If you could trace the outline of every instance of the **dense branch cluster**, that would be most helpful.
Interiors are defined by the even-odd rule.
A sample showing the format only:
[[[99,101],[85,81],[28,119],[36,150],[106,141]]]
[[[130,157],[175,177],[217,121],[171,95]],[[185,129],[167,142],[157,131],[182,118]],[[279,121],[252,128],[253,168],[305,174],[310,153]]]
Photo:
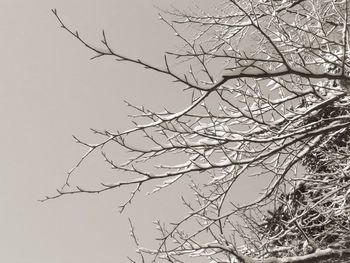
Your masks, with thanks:
[[[190,174],[194,180],[191,189],[195,197],[193,201],[183,200],[189,212],[182,220],[169,226],[156,222],[162,237],[159,247],[153,250],[142,248],[134,232],[132,232],[142,263],[149,256],[161,262],[184,262],[191,256],[190,262],[197,260],[212,262],[319,262],[332,259],[343,260],[350,257],[349,234],[349,138],[350,101],[348,91],[350,79],[348,0],[305,0],[283,1],[261,0],[228,0],[209,11],[198,8],[184,12],[179,10],[165,11],[160,17],[185,44],[180,51],[166,53],[164,67],[157,67],[140,60],[121,55],[110,46],[103,31],[102,47],[90,45],[76,32],[65,25],[54,9],[55,14],[63,28],[97,55],[93,58],[109,56],[121,61],[131,62],[166,75],[184,86],[184,92],[192,101],[183,110],[155,112],[140,106],[131,105],[138,113],[134,120],[135,127],[123,132],[93,131],[105,138],[95,145],[75,139],[87,148],[87,152],[69,173],[64,187],[47,200],[74,193],[97,193],[128,185],[135,186],[129,199],[121,207],[123,211],[145,184],[154,182],[154,192],[173,185]],[[102,184],[101,188],[89,190],[70,185],[70,176],[97,150],[114,169],[128,175],[128,179]],[[233,190],[236,184],[250,175],[262,183],[261,192],[251,194],[257,199],[242,204],[235,201]],[[114,160],[111,154],[104,150],[104,146],[115,143],[132,154],[124,164]],[[138,135],[145,137],[145,147],[135,146],[131,139]],[[175,70],[172,65],[180,62],[182,67]],[[209,177],[197,176],[205,172]],[[174,166],[173,160],[180,160]]]
[[[262,236],[269,236],[270,246],[274,248],[278,247],[283,248],[271,254],[279,257],[287,255],[292,256],[308,253],[317,249],[330,247],[345,248],[350,248],[350,188],[349,163],[348,159],[350,150],[349,128],[343,128],[324,134],[323,138],[305,155],[302,161],[306,171],[305,177],[298,178],[287,194],[279,195],[279,207],[265,217],[265,221],[259,226]],[[342,120],[349,115],[350,106],[348,97],[343,97],[337,103],[329,105],[317,111],[305,120],[305,125],[310,124],[323,126],[325,122],[335,119]]]
[[[344,128],[342,129],[336,130],[324,136],[318,145],[308,153],[303,161],[303,165],[306,166],[309,173],[340,173],[340,175],[347,171],[349,165],[347,161],[349,152],[350,134],[349,128]],[[325,107],[320,110],[314,115],[305,120],[306,123],[312,123],[318,125],[322,125],[323,122],[327,122],[330,120],[338,119],[341,121],[346,122],[350,112],[350,100],[346,97],[337,103]]]

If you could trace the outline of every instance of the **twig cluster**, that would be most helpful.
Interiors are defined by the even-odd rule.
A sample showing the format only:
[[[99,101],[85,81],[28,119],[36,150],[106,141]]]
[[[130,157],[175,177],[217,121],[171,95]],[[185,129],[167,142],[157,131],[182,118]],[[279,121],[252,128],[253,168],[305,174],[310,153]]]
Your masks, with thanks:
[[[135,186],[130,196],[121,207],[122,212],[135,197],[145,183],[154,183],[154,192],[175,184],[185,176],[206,173],[209,179],[204,184],[194,179],[191,189],[195,197],[193,201],[182,200],[190,212],[180,221],[165,227],[160,221],[156,223],[161,235],[159,247],[154,250],[142,248],[132,228],[132,234],[143,263],[150,254],[156,260],[168,262],[184,262],[187,257],[204,258],[210,262],[318,262],[324,260],[349,258],[349,192],[348,152],[349,134],[349,79],[348,1],[321,0],[274,1],[270,0],[228,0],[211,12],[198,8],[194,11],[164,11],[160,18],[185,43],[181,51],[167,53],[164,57],[164,67],[157,67],[140,60],[119,54],[110,46],[103,31],[102,36],[102,47],[95,47],[87,42],[75,31],[66,26],[57,12],[53,10],[62,28],[95,53],[93,59],[108,56],[120,61],[130,62],[169,76],[183,85],[185,92],[191,96],[191,103],[182,110],[173,112],[167,109],[162,112],[155,112],[144,107],[128,104],[139,113],[133,118],[135,127],[123,132],[93,131],[105,138],[100,143],[92,144],[76,139],[78,143],[87,147],[87,151],[69,173],[65,184],[58,194],[45,199],[52,199],[69,194],[103,192],[127,185]],[[92,153],[99,150],[106,162],[114,169],[129,176],[127,180],[101,184],[100,188],[88,190],[70,185],[70,178]],[[238,181],[247,176],[262,178],[266,185],[255,201],[239,204],[232,199],[232,190]],[[110,144],[116,144],[132,154],[126,163],[117,163],[104,148]],[[143,136],[147,147],[136,146],[129,137],[137,135]],[[171,64],[182,62],[183,73],[175,72]],[[181,160],[175,165],[170,161]]]

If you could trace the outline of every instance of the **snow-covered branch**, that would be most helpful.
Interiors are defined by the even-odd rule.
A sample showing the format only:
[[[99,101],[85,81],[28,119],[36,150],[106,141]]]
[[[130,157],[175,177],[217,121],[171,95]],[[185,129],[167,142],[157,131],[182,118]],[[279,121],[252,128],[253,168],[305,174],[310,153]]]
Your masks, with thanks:
[[[191,200],[181,199],[189,212],[170,226],[156,222],[161,235],[159,247],[155,249],[142,248],[132,226],[133,237],[143,262],[150,256],[159,261],[184,262],[186,257],[200,257],[212,262],[322,262],[331,259],[338,263],[349,257],[350,241],[349,155],[350,147],[350,100],[349,89],[350,77],[348,1],[295,0],[291,1],[251,0],[228,1],[209,10],[198,7],[184,11],[175,9],[163,11],[160,18],[183,43],[182,49],[166,53],[163,66],[152,65],[142,60],[119,54],[109,43],[103,31],[101,46],[93,46],[63,22],[57,11],[53,10],[60,26],[82,44],[95,53],[94,59],[108,56],[120,61],[132,63],[167,76],[182,85],[190,103],[182,109],[157,112],[144,107],[127,103],[136,113],[132,117],[134,127],[123,132],[92,130],[101,140],[97,143],[89,143],[75,137],[76,142],[86,148],[86,152],[69,172],[65,183],[56,195],[47,196],[46,200],[77,193],[99,193],[127,186],[133,186],[129,197],[121,206],[122,212],[142,190],[145,183],[153,185],[153,193],[175,186],[186,177],[191,177],[190,190],[195,197]],[[98,151],[117,175],[114,182],[103,182],[91,190],[70,182],[80,168]],[[251,192],[251,199],[244,202],[234,199],[238,184],[252,177],[261,188]],[[109,148],[119,147],[129,154],[126,159],[115,159]],[[144,144],[135,143],[135,138],[144,139]]]

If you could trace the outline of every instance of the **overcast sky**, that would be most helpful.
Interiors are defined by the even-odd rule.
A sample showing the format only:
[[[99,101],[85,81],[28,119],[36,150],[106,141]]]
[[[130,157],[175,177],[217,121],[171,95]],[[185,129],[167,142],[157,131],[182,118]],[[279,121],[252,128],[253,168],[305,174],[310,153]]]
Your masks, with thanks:
[[[127,1],[113,0],[1,0],[0,16],[1,40],[0,116],[2,123],[0,131],[1,145],[0,205],[2,210],[0,220],[0,262],[13,263],[97,263],[126,262],[126,256],[133,255],[134,248],[129,233],[128,217],[131,217],[145,244],[152,244],[154,236],[152,221],[158,218],[178,218],[178,212],[172,204],[180,204],[181,190],[171,188],[167,192],[149,197],[142,192],[123,214],[118,214],[118,206],[126,200],[130,188],[99,195],[80,195],[66,197],[44,203],[36,200],[55,193],[55,189],[62,185],[66,173],[85,150],[74,143],[73,134],[82,139],[92,139],[89,128],[116,130],[122,130],[132,127],[126,116],[132,112],[122,102],[126,99],[138,105],[143,104],[156,110],[164,106],[176,109],[184,99],[183,93],[166,78],[134,65],[119,63],[107,58],[89,61],[93,54],[60,28],[50,9],[56,8],[64,21],[89,41],[98,45],[101,38],[101,30],[105,30],[112,46],[121,53],[156,64],[162,63],[164,50],[174,49],[174,36],[158,18],[154,5],[169,7],[172,1],[140,0]],[[81,179],[88,181],[103,173],[111,173],[100,158],[91,159],[78,173]],[[174,1],[177,6],[181,1]]]
[[[126,262],[126,256],[133,254],[134,248],[129,235],[128,217],[132,217],[137,229],[144,234],[144,240],[153,240],[147,231],[154,228],[151,222],[171,210],[164,201],[151,206],[153,198],[142,195],[122,216],[118,212],[118,206],[126,199],[129,189],[97,196],[75,196],[44,203],[36,202],[44,196],[52,194],[63,183],[65,175],[82,153],[83,149],[73,142],[72,134],[89,139],[89,128],[120,130],[132,127],[126,116],[131,112],[123,103],[124,99],[156,108],[173,101],[170,97],[181,93],[167,84],[168,80],[131,65],[119,64],[110,59],[88,60],[93,54],[60,29],[50,9],[55,7],[66,22],[94,43],[99,44],[102,28],[120,52],[156,63],[161,62],[162,52],[172,46],[171,35],[157,17],[157,11],[153,6],[158,1],[80,0],[68,1],[1,0],[0,17],[1,42],[0,114],[2,122],[0,131],[1,151],[0,202],[1,206],[0,229],[0,262],[15,263]],[[105,171],[103,160],[98,158],[79,173],[88,178]],[[166,1],[161,1],[163,6],[167,5]]]

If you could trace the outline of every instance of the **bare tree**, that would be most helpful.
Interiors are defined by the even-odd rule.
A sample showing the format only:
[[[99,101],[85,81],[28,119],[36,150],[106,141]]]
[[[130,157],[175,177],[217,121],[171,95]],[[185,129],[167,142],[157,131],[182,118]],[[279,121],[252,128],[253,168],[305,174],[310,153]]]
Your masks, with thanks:
[[[201,262],[344,262],[350,259],[350,177],[349,146],[350,142],[349,55],[349,0],[344,0],[226,0],[209,11],[201,9],[182,11],[177,9],[162,11],[160,17],[183,43],[183,48],[176,52],[169,52],[164,55],[164,66],[153,66],[142,60],[121,55],[110,46],[103,31],[102,46],[92,46],[62,21],[57,12],[53,10],[62,28],[96,54],[93,58],[111,56],[119,61],[130,62],[169,76],[182,85],[192,102],[178,113],[168,110],[157,112],[130,104],[139,114],[134,118],[135,128],[121,132],[92,130],[104,139],[94,144],[75,139],[88,150],[69,173],[65,184],[56,196],[47,197],[46,200],[70,194],[104,192],[128,185],[135,186],[129,198],[121,207],[122,212],[145,183],[154,183],[154,192],[173,185],[186,176],[193,174],[193,183],[190,187],[194,194],[193,200],[183,200],[189,212],[178,223],[167,226],[160,222],[157,226],[162,236],[159,247],[150,250],[141,247],[132,227],[132,235],[138,248],[141,263],[150,260],[162,262],[195,262],[197,256]],[[127,179],[88,190],[70,184],[70,178],[92,153],[99,151],[112,168],[128,175]],[[252,176],[267,183],[260,193],[251,193],[258,199],[241,205],[231,199],[231,191],[239,179]],[[116,162],[104,148],[110,144],[118,145],[131,153],[127,163]],[[143,135],[148,147],[140,147],[133,144],[130,135]],[[165,163],[174,156],[182,161],[175,165]],[[209,174],[206,182],[197,179],[199,172]],[[175,63],[182,62],[182,71],[171,66]]]

